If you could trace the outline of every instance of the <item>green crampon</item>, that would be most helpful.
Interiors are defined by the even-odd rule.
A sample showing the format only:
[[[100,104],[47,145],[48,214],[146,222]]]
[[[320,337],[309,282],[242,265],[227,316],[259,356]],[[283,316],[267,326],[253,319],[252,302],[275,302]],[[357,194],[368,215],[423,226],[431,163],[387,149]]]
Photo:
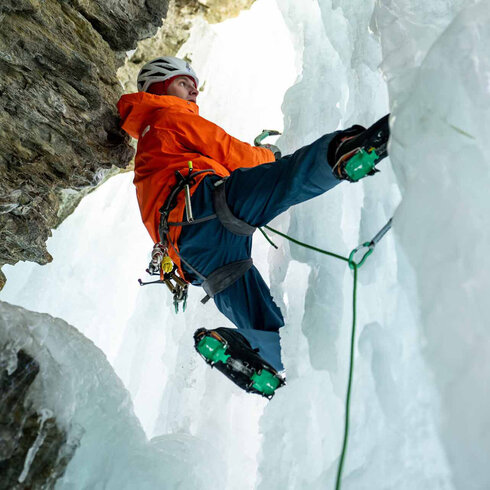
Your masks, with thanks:
[[[275,375],[268,371],[263,368],[261,371],[252,375],[251,379],[253,383],[252,387],[267,397],[269,397],[273,395],[276,389],[280,386],[281,382]]]
[[[364,177],[372,171],[373,171],[375,167],[375,163],[379,160],[379,157],[375,150],[367,151],[362,149],[349,159],[346,164],[344,168],[345,172],[352,181],[357,181]]]
[[[221,362],[226,363],[230,355],[226,354],[226,346],[216,338],[205,335],[199,342],[197,346],[198,351],[209,363],[213,364],[217,362]]]
[[[231,364],[227,361],[232,357],[226,353],[229,345],[210,335],[204,335],[195,348],[209,364],[213,365],[218,362],[225,364]],[[250,387],[269,399],[273,396],[277,388],[284,382],[267,369],[263,368],[259,371],[255,372],[252,368],[247,367],[245,371],[250,373]]]

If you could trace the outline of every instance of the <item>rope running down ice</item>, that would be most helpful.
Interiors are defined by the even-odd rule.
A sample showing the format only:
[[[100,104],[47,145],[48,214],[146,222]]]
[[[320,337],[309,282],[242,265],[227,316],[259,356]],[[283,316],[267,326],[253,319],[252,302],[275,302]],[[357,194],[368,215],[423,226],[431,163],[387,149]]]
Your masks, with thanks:
[[[358,268],[362,266],[369,255],[373,252],[376,245],[383,237],[391,227],[392,223],[392,218],[387,223],[375,236],[370,242],[366,242],[352,250],[348,258],[304,243],[266,225],[264,228],[298,245],[306,248],[338,259],[347,262],[349,266],[353,271],[353,316],[351,334],[349,371],[346,398],[344,433],[343,442],[337,472],[335,489],[340,490],[341,486],[342,472],[346,454],[349,433],[350,405],[354,365],[354,354],[357,310],[356,306],[357,300],[357,288]],[[354,256],[364,248],[367,249],[359,262],[354,261]],[[259,228],[263,235],[274,248],[278,248],[261,228]]]

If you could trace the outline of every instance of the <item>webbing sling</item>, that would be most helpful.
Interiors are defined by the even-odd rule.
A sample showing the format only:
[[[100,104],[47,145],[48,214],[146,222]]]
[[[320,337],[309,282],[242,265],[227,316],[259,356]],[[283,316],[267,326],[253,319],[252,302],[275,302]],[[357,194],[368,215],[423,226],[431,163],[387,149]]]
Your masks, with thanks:
[[[215,270],[203,281],[202,286],[207,295],[201,302],[205,302],[230,286],[243,276],[253,266],[253,260],[251,258],[234,262],[227,264]]]
[[[235,216],[230,209],[226,200],[225,183],[226,177],[214,183],[214,188],[212,193],[212,197],[215,214],[191,221],[177,222],[168,222],[166,219],[169,213],[162,212],[166,206],[162,206],[161,213],[160,231],[166,230],[170,226],[185,226],[202,223],[215,218],[218,218],[222,225],[229,231],[237,235],[244,236],[250,236],[255,232],[256,228]],[[203,280],[202,286],[207,295],[200,301],[204,304],[211,298],[223,291],[245,275],[248,270],[252,267],[254,261],[250,258],[230,263],[229,263],[215,270],[207,277],[198,272],[194,267],[181,257],[173,243],[169,239],[169,243],[185,265],[199,277]],[[177,190],[174,188],[171,193],[172,198],[167,200],[169,202],[175,199],[183,187]]]
[[[255,232],[257,228],[252,226],[235,216],[230,209],[226,200],[226,195],[225,188],[226,178],[224,178],[214,183],[213,202],[215,211],[222,225],[231,232],[237,235],[244,236],[250,236]]]

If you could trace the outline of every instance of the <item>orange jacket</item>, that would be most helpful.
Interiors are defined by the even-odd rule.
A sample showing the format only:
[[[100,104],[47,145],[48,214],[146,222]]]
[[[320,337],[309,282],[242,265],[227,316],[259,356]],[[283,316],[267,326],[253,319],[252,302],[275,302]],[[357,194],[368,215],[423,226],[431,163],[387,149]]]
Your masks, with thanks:
[[[195,103],[172,96],[160,96],[142,92],[122,95],[117,105],[122,121],[122,128],[132,137],[138,139],[137,153],[135,159],[135,173],[134,182],[142,219],[155,244],[159,240],[158,231],[160,219],[159,211],[171,189],[176,183],[175,172],[179,169],[184,176],[188,170],[187,162],[192,160],[194,171],[213,169],[218,176],[227,176],[234,170],[241,167],[252,167],[275,160],[271,150],[251,146],[228,135],[222,128],[199,116],[199,109]],[[183,193],[180,193],[177,205],[170,214],[169,221],[182,222],[185,206]],[[182,227],[170,227],[170,238],[176,247]],[[169,254],[178,267],[182,275],[180,259],[170,246]],[[207,174],[196,177],[196,184],[191,189],[191,196],[200,182]]]

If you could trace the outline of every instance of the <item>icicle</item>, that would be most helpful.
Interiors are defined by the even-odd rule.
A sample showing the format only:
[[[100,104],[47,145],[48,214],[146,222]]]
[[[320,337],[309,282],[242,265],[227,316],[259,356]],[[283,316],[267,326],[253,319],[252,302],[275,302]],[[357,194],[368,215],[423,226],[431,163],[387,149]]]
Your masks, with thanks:
[[[28,451],[25,459],[23,471],[22,472],[18,479],[18,483],[23,483],[27,477],[29,471],[33,461],[39,449],[43,443],[46,436],[44,429],[44,425],[46,421],[54,415],[52,411],[48,409],[41,409],[39,419],[40,425],[38,434],[32,446]]]

